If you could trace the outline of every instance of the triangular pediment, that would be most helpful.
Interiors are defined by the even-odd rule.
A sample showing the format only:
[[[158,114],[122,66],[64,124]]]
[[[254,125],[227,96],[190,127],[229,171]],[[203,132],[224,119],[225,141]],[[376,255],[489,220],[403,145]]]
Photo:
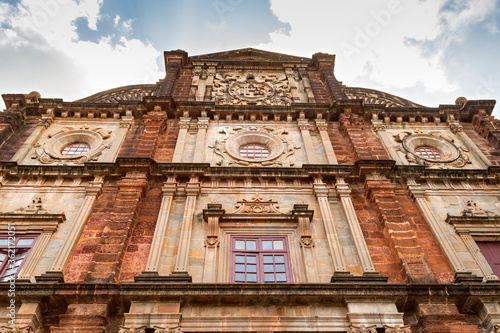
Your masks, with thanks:
[[[189,57],[191,61],[254,61],[291,62],[308,63],[312,60],[310,58],[293,56],[284,54],[271,52],[252,48],[245,48],[243,49],[233,50],[215,53],[206,54]]]

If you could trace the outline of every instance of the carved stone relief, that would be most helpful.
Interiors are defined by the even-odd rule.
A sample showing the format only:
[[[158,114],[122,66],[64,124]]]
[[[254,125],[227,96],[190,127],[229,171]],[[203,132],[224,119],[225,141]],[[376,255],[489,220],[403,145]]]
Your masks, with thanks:
[[[30,158],[38,160],[44,164],[56,163],[61,164],[80,164],[89,161],[96,161],[104,149],[109,149],[111,146],[111,141],[112,131],[100,127],[94,128],[84,125],[83,126],[73,127],[66,126],[49,132],[46,136],[47,141],[40,143],[36,143],[33,147],[35,152]],[[85,143],[89,145],[90,149],[84,153],[76,155],[61,155],[62,148],[73,143]]]
[[[247,105],[251,104],[258,105],[290,105],[292,101],[292,96],[287,77],[285,73],[281,72],[265,72],[261,71],[249,72],[245,72],[233,71],[235,72],[217,73],[214,78],[214,85],[212,93],[212,100],[221,105]]]
[[[225,134],[223,138],[215,141],[214,145],[209,147],[212,148],[217,159],[216,165],[225,166],[275,166],[282,167],[293,166],[295,163],[295,151],[301,147],[292,142],[287,136],[288,132],[284,128],[258,127],[239,127],[224,127],[219,132]],[[258,159],[247,158],[240,155],[240,147],[246,144],[252,144],[250,143],[263,145],[269,149],[269,156]]]
[[[271,199],[269,200],[264,200],[260,194],[256,193],[250,200],[244,199],[238,201],[235,207],[236,209],[232,214],[245,214],[249,213],[256,214],[283,214],[279,209],[279,204]]]
[[[424,133],[423,131],[403,131],[393,136],[396,142],[401,143],[396,149],[404,154],[409,163],[441,168],[446,168],[451,166],[461,168],[471,163],[468,154],[469,149],[459,142],[455,142],[455,140],[449,136],[443,133],[429,131]],[[431,147],[439,151],[441,155],[441,159],[433,159],[422,156],[415,153],[415,149],[422,146]]]

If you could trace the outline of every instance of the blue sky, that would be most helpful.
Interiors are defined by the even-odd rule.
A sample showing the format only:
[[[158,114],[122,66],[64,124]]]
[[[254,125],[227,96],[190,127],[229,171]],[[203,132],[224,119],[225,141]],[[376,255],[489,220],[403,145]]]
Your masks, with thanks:
[[[336,77],[346,85],[365,87],[389,92],[427,106],[452,104],[459,95],[471,99],[500,99],[500,68],[497,64],[500,54],[500,6],[497,0],[360,0],[356,1],[296,0],[150,0],[146,1],[128,0],[0,0],[0,93],[28,93],[36,89],[44,97],[62,98],[71,101],[107,89],[128,84],[153,83],[164,76],[163,50],[183,49],[192,55],[249,47],[307,57],[317,52],[336,54]],[[494,113],[500,119],[500,106]]]

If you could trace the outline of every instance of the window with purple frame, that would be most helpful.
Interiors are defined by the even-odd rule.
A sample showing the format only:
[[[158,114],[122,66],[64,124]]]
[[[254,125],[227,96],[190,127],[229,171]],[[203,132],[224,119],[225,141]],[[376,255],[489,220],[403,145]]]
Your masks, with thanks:
[[[230,282],[255,283],[279,283],[292,282],[292,277],[286,236],[233,236],[231,239],[231,250],[230,265],[231,269],[230,276]]]
[[[6,235],[0,235],[0,281],[7,281],[15,279],[22,266],[26,260],[38,236],[39,235],[28,235],[9,237]]]

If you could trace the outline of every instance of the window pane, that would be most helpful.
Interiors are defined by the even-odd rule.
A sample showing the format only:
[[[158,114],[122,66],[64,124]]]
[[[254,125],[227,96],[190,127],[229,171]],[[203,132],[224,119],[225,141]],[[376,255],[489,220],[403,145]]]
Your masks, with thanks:
[[[243,264],[236,264],[235,267],[235,271],[238,272],[245,272],[245,265]]]
[[[235,249],[241,249],[239,250],[243,249],[244,251],[245,247],[245,241],[242,241],[239,240],[235,241]]]
[[[272,264],[268,264],[264,265],[264,272],[274,272],[274,265]]]
[[[266,273],[265,276],[265,280],[266,282],[273,281],[274,281],[274,273]]]
[[[238,263],[244,263],[245,261],[245,257],[243,256],[236,256],[235,258],[235,262]]]
[[[278,264],[274,267],[276,267],[276,272],[285,272],[285,265],[283,264]]]
[[[19,239],[17,243],[17,245],[31,245],[33,243],[34,239],[24,238],[23,239]]]
[[[252,273],[248,273],[250,274],[247,274],[247,281],[250,282],[256,282],[257,280],[257,275]]]
[[[278,255],[274,257],[276,263],[282,263],[286,262],[284,260],[284,256],[280,255]]]
[[[74,143],[66,146],[61,150],[61,154],[64,155],[68,156],[75,155],[79,155],[84,153],[90,150],[90,146],[88,144],[84,143]]]
[[[276,281],[286,281],[286,274],[284,273],[277,273],[276,276]]]
[[[245,281],[245,274],[243,273],[236,273],[235,276],[235,281]]]
[[[4,239],[0,239],[0,246],[7,246],[8,244],[8,239],[6,238],[2,238]]]
[[[263,241],[262,242],[262,249],[265,250],[272,250],[273,248],[272,243],[273,242],[269,240],[265,240]]]
[[[247,248],[247,250],[256,250],[256,241],[252,240],[253,241],[248,241],[246,242]]]
[[[246,262],[251,264],[255,264],[256,262],[256,257],[254,256],[247,256]]]
[[[283,250],[283,241],[281,240],[275,240],[276,241],[273,241],[275,251],[276,250]]]
[[[256,265],[247,265],[247,272],[257,272],[256,267]]]
[[[0,263],[3,262],[4,259],[7,258],[7,255],[3,253],[0,253]]]
[[[273,263],[273,256],[264,256],[264,263]]]

